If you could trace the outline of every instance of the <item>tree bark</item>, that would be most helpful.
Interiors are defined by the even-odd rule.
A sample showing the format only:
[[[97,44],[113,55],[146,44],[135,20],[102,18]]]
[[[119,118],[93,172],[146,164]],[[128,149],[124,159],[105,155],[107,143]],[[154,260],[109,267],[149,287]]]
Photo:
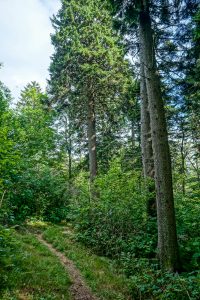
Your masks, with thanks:
[[[142,62],[141,65],[141,71],[140,86],[141,106],[141,139],[142,155],[143,167],[144,177],[149,177],[154,178],[154,166],[153,155],[152,142],[151,135],[150,118],[148,104],[148,99],[146,85],[144,71],[144,66]]]
[[[90,181],[92,184],[97,174],[97,154],[96,147],[96,127],[95,108],[95,102],[92,98],[88,100],[88,109],[87,128],[88,141],[89,159],[89,163],[90,177]]]
[[[140,47],[140,87],[141,109],[141,143],[142,155],[143,171],[144,177],[147,183],[146,183],[148,190],[149,196],[147,200],[147,215],[151,217],[156,217],[156,199],[155,194],[154,171],[154,166],[153,153],[150,122],[150,117],[148,103],[148,99],[146,83],[144,69],[144,47]],[[142,45],[142,37],[141,26],[140,29],[140,45]],[[152,178],[152,182],[148,182],[148,178]]]
[[[160,81],[156,65],[153,37],[151,25],[151,21],[149,12],[148,1],[143,0],[141,3],[141,9],[139,19],[142,44],[140,45],[143,53],[145,78],[147,90],[149,108],[150,118],[153,153],[154,158],[155,176],[156,191],[157,211],[158,235],[158,251],[160,263],[163,270],[172,271],[172,272],[178,270],[179,266],[179,256],[177,238],[175,217],[173,193],[172,179],[171,162],[168,140],[167,128],[166,124],[163,99],[162,100]]]
[[[72,176],[72,145],[71,138],[69,135],[68,148],[68,173],[69,181],[71,184]]]
[[[184,196],[185,194],[185,160],[184,145],[185,134],[184,131],[184,126],[182,122],[181,124],[182,137],[181,144],[181,166],[182,182],[182,192]]]
[[[69,191],[71,188],[72,171],[72,145],[71,132],[71,128],[70,119],[66,116],[64,116],[65,124],[65,138],[66,148],[68,156],[68,177],[69,187]]]
[[[135,147],[135,125],[134,120],[131,120],[131,144],[133,153],[134,153]]]

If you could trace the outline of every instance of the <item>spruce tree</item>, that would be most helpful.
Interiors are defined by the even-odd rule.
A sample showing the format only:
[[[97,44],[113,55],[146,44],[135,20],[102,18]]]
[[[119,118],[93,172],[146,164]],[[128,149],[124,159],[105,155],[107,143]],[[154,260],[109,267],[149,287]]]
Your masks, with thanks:
[[[62,6],[57,15],[53,17],[52,21],[55,32],[52,36],[52,42],[55,48],[50,68],[50,74],[49,91],[56,103],[65,104],[73,118],[72,122],[79,122],[81,127],[86,128],[87,134],[89,158],[90,180],[93,181],[97,173],[97,116],[104,118],[105,114],[116,108],[125,91],[130,79],[128,65],[124,58],[124,48],[119,39],[117,33],[113,30],[112,21],[109,11],[108,1],[94,0],[62,0]]]
[[[141,94],[141,114],[142,128],[141,132],[142,136],[142,147],[144,171],[144,176],[150,176],[154,167],[155,169],[156,200],[157,212],[158,236],[158,251],[161,267],[164,270],[173,271],[179,269],[179,257],[177,239],[173,192],[171,162],[168,138],[167,128],[161,84],[156,58],[156,45],[154,28],[152,24],[152,14],[159,10],[167,18],[166,8],[168,8],[169,1],[162,2],[145,0],[137,1],[126,1],[112,0],[121,19],[122,27],[126,29],[126,33],[133,32],[133,28],[137,32],[136,36],[139,36],[140,70]]]

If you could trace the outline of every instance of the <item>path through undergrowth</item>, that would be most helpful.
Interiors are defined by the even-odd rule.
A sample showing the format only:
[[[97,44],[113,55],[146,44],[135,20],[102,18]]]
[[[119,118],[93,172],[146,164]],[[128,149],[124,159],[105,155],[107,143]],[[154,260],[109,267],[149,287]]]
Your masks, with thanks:
[[[13,246],[11,246],[11,253],[9,261],[5,263],[3,270],[1,270],[1,278],[4,278],[3,287],[1,281],[0,286],[0,300],[7,300],[98,300],[132,300],[128,279],[116,269],[112,261],[106,258],[94,254],[91,249],[85,247],[76,241],[76,237],[70,227],[57,226],[45,223],[42,225],[30,224],[27,226],[17,226],[17,230],[9,229]]]
[[[55,249],[52,245],[44,240],[41,234],[40,235],[36,235],[39,241],[47,247],[52,253],[58,257],[61,263],[66,269],[69,275],[72,282],[71,288],[70,289],[73,300],[97,300],[97,298],[93,295],[92,294],[90,290],[85,283],[79,271],[75,266],[73,262],[70,260],[63,254],[59,251]]]

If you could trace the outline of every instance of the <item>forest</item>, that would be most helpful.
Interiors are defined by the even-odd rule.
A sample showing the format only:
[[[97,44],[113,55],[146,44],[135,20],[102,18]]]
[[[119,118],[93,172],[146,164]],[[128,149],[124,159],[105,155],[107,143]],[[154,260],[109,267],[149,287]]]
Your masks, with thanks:
[[[5,300],[135,300],[151,299],[174,300],[198,300],[200,296],[200,136],[200,4],[198,0],[60,0],[60,10],[51,18],[52,26],[51,42],[53,47],[46,90],[36,81],[29,82],[21,91],[18,101],[13,102],[12,93],[4,82],[0,82],[0,299]],[[0,72],[5,67],[1,61]]]

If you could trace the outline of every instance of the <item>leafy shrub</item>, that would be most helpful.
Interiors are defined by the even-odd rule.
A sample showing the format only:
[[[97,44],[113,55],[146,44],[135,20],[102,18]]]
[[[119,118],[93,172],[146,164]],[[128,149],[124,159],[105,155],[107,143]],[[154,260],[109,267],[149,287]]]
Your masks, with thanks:
[[[4,227],[0,226],[0,284],[0,290],[3,289],[6,283],[7,278],[7,274],[8,270],[12,267],[12,259],[11,259],[14,254],[13,251],[15,248],[15,244],[11,234],[11,230],[9,229],[5,229]]]
[[[143,266],[141,262],[142,261],[135,262],[133,263],[137,266],[137,270],[135,270],[135,274],[130,277],[131,283],[132,294],[134,299],[147,299],[178,300],[185,300],[190,299],[195,300],[199,299],[200,288],[199,283],[200,278],[199,278],[197,273],[193,272],[189,273],[176,274],[168,273],[163,273],[159,270],[155,270],[149,266],[147,261]],[[140,267],[139,271],[138,269],[139,265]]]
[[[58,222],[66,218],[68,201],[67,188],[65,175],[50,167],[40,164],[36,165],[26,169],[23,173],[23,175],[19,173],[15,178],[12,185],[9,197],[10,209],[13,213],[17,222],[22,221],[29,217],[34,216],[40,217],[47,221]]]
[[[155,221],[151,222],[147,222],[146,209],[146,195],[140,173],[136,173],[132,171],[123,172],[118,160],[115,160],[112,164],[110,169],[107,174],[99,176],[95,182],[96,189],[99,195],[98,199],[92,202],[89,198],[89,193],[87,179],[82,175],[81,180],[80,177],[76,186],[80,191],[79,195],[73,203],[73,209],[75,220],[75,225],[78,232],[77,236],[79,240],[91,246],[101,254],[112,257],[118,257],[123,253],[133,253],[137,256],[143,255],[145,257],[150,257],[155,255],[154,251],[155,247],[156,238]]]
[[[168,273],[164,274],[159,270],[158,262],[156,258],[157,232],[156,220],[153,218],[148,218],[146,212],[146,202],[149,195],[145,190],[140,174],[132,171],[123,171],[118,160],[114,160],[107,174],[98,176],[95,182],[95,187],[99,196],[96,200],[91,201],[89,195],[88,178],[87,174],[82,173],[76,180],[75,185],[75,192],[71,207],[72,208],[71,215],[77,231],[77,239],[93,248],[98,253],[116,259],[119,265],[130,279],[131,288],[134,299],[162,299],[166,300],[171,299],[198,299],[199,293],[199,279],[198,274],[200,251],[200,242],[198,229],[200,226],[200,205],[197,197],[184,197],[178,193],[175,198],[177,221],[177,228],[182,262],[184,273],[172,275]]]
[[[179,239],[181,256],[184,269],[190,271],[198,269],[200,264],[200,239],[199,235],[200,221],[200,205],[199,198],[188,195],[186,196],[180,195],[178,194],[176,198],[177,220],[177,226]]]

